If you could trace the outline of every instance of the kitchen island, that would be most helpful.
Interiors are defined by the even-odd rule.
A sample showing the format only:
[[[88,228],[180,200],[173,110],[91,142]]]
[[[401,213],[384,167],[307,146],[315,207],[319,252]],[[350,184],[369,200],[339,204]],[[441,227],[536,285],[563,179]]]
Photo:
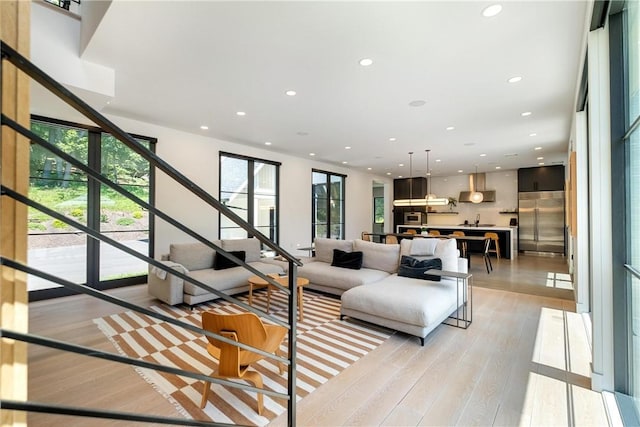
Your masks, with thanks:
[[[489,224],[480,224],[477,227],[471,224],[469,225],[397,225],[397,233],[404,233],[411,229],[415,230],[420,234],[422,228],[427,228],[427,230],[436,230],[444,235],[451,234],[455,231],[463,231],[465,235],[474,236],[483,236],[485,232],[494,232],[498,234],[499,238],[499,243],[501,256],[506,259],[514,259],[517,255],[517,244],[518,238],[517,234],[518,226],[497,226]],[[482,253],[483,249],[482,242],[469,242],[468,251],[475,253]]]

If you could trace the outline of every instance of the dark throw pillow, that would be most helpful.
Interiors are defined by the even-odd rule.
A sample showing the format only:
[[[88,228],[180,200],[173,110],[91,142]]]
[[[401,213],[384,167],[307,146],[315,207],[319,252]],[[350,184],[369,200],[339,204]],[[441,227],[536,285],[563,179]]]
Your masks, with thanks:
[[[359,251],[351,252],[347,252],[337,249],[333,249],[333,257],[331,265],[337,267],[360,270],[363,262],[363,252]]]
[[[214,260],[214,270],[221,270],[230,268],[238,266],[235,262],[227,258],[220,253],[216,252]],[[246,254],[245,251],[231,251],[229,253],[241,260],[245,261]]]
[[[441,280],[441,276],[436,276],[424,274],[427,270],[433,269],[442,270],[442,262],[440,258],[420,260],[403,254],[398,271],[398,276],[414,278],[426,280],[437,281]]]

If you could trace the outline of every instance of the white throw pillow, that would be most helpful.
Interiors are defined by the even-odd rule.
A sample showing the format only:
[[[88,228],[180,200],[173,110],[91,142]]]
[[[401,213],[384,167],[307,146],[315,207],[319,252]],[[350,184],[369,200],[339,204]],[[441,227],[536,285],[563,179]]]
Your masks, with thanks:
[[[434,255],[442,260],[442,270],[448,271],[458,272],[457,249],[457,243],[455,239],[435,239],[439,241],[438,242],[435,251]]]
[[[315,238],[314,244],[315,250],[315,254],[316,260],[324,262],[331,263],[333,259],[333,250],[337,249],[341,250],[345,252],[353,252],[353,240],[342,240],[323,238]]]
[[[439,239],[429,238],[414,238],[411,243],[410,255],[415,256],[430,256],[434,255]]]
[[[400,244],[383,244],[365,241],[357,238],[354,242],[354,250],[363,252],[363,262],[362,267],[384,271],[391,274],[396,273],[398,269],[400,248]]]

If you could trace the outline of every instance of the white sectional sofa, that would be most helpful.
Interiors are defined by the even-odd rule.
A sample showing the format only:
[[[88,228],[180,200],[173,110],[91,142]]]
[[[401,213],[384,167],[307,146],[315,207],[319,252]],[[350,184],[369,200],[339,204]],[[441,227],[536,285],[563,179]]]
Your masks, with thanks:
[[[438,259],[444,271],[467,272],[467,260],[459,257],[455,239],[440,239],[418,238],[393,245],[376,243],[360,240],[338,240],[316,238],[315,243],[316,257],[303,259],[304,265],[298,268],[298,276],[309,279],[308,288],[341,296],[341,317],[348,316],[417,336],[423,344],[426,336],[465,302],[462,292],[454,279],[443,278],[439,281],[425,280],[421,270],[411,272],[417,278],[407,277],[407,266],[400,267],[403,255],[412,260]],[[253,273],[243,267],[230,265],[226,257],[221,257],[212,249],[201,243],[170,244],[170,253],[162,257],[162,262],[176,270],[227,294],[233,294],[248,291],[248,279]],[[148,290],[150,294],[170,305],[184,303],[192,305],[217,298],[215,294],[173,275],[152,267],[149,273]],[[243,255],[248,264],[265,274],[285,272],[289,264],[271,259],[260,259],[260,242],[256,239],[213,241],[227,252]]]
[[[459,257],[455,239],[420,239],[402,240],[401,244],[391,245],[380,244],[361,240],[346,241],[327,239],[315,239],[316,257],[298,268],[298,275],[310,279],[309,288],[341,295],[341,317],[347,316],[394,329],[419,337],[424,345],[424,338],[441,323],[457,310],[459,304],[465,303],[462,292],[454,279],[443,278],[437,281],[398,276],[398,268],[403,255],[421,260],[439,258],[444,271],[467,272],[467,260]],[[362,252],[362,269],[343,268],[331,265],[334,249],[346,252]],[[432,248],[432,252],[424,248],[429,246]]]
[[[215,289],[230,295],[248,291],[248,278],[254,274],[250,271],[240,266],[227,267],[229,262],[226,258],[217,255],[216,251],[201,242],[191,243],[171,244],[169,253],[161,257],[163,263]],[[184,303],[191,305],[218,298],[215,294],[171,274],[151,266],[148,277],[148,293],[168,304],[173,305]],[[264,274],[284,272],[283,268],[276,263],[262,262],[260,251],[260,241],[254,238],[244,239],[214,240],[213,243],[228,252],[244,253],[245,262]]]

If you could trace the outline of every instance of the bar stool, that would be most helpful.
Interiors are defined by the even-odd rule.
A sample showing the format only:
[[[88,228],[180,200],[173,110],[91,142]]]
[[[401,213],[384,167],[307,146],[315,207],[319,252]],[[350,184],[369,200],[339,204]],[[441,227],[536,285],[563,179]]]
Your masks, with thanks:
[[[440,232],[437,230],[430,230],[428,233],[429,236],[440,236]]]
[[[500,251],[499,242],[498,244],[499,237],[497,233],[493,232],[485,232],[485,237],[490,239],[487,252],[490,253],[492,252],[496,254],[497,259],[500,259]],[[494,244],[494,249],[490,249],[490,243],[493,242]]]
[[[396,236],[389,234],[387,234],[385,239],[385,243],[388,244],[398,244],[398,240]]]

